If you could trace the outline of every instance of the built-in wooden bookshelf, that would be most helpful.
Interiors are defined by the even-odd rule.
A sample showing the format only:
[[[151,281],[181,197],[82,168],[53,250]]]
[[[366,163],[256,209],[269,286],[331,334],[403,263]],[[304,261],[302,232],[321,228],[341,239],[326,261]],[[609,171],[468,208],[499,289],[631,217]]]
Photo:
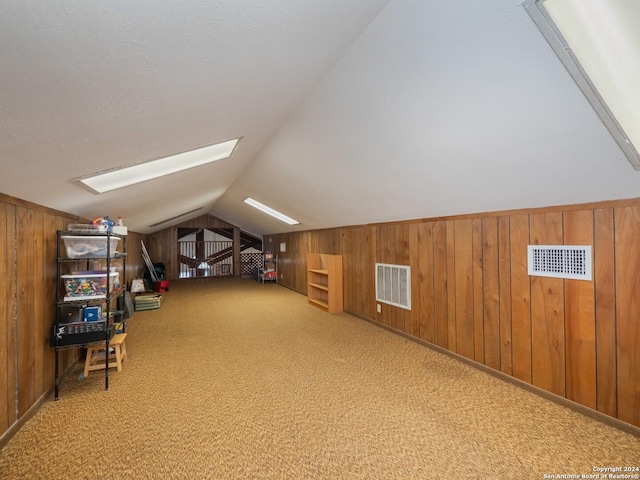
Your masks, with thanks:
[[[309,253],[307,256],[307,293],[309,303],[331,313],[343,312],[343,288],[342,255],[335,255],[316,253]]]

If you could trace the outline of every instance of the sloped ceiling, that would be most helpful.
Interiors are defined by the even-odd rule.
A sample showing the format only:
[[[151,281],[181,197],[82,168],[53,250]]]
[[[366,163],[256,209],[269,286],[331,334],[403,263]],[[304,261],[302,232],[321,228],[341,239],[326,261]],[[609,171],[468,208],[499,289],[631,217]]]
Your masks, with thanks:
[[[257,235],[279,232],[497,210],[569,204],[640,196],[640,175],[631,166],[535,26],[519,0],[353,0],[246,0],[194,0],[154,2],[57,0],[52,2],[15,0],[0,8],[0,189],[2,193],[89,218],[122,215],[130,229],[146,234],[207,212]],[[233,158],[97,196],[68,180],[106,169],[151,160],[239,136],[241,140]],[[293,228],[263,215],[241,201],[250,196],[302,222]],[[174,216],[174,221],[150,227]]]

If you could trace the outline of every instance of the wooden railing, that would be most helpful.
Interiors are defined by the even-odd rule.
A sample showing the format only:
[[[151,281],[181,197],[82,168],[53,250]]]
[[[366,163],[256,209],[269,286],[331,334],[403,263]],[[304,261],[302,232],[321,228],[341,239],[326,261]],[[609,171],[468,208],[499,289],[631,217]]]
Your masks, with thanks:
[[[180,264],[180,278],[222,276],[226,276],[233,275],[233,242],[229,241],[179,241],[178,245]]]

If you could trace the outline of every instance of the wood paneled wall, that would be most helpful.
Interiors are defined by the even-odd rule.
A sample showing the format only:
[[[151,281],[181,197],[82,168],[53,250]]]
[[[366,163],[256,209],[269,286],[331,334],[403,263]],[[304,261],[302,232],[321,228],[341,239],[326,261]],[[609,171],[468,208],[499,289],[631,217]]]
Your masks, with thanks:
[[[66,229],[69,223],[77,223],[83,221],[77,217],[0,194],[0,270],[2,277],[0,284],[0,438],[21,421],[33,406],[52,390],[54,383],[54,351],[49,345],[49,335],[55,320],[56,243],[56,231]],[[128,245],[133,245],[133,251],[129,251],[127,277],[129,281],[137,270],[138,277],[142,271],[142,260],[139,246],[136,251],[135,245],[140,243],[141,235],[129,234]],[[79,357],[79,349],[61,351],[60,360],[61,373]]]
[[[178,257],[178,228],[197,228],[214,229],[218,228],[233,229],[236,233],[235,239],[239,234],[239,229],[233,225],[208,215],[203,215],[198,217],[184,222],[159,232],[149,235],[148,241],[145,245],[153,263],[163,263],[165,266],[167,279],[175,279],[179,278],[180,267]],[[235,274],[239,275],[239,267],[237,260],[234,264]]]
[[[343,255],[345,311],[376,321],[532,385],[633,425],[640,426],[640,297],[637,293],[640,288],[640,199],[524,211],[505,212],[280,234],[265,237],[265,245],[274,245],[274,252],[283,241],[287,250],[279,253],[279,283],[306,294],[306,254],[312,252]],[[591,245],[593,254],[593,281],[584,281],[528,276],[527,249],[528,244]],[[374,286],[374,266],[376,262],[411,265],[412,283],[412,311],[381,304],[381,313],[377,313]]]

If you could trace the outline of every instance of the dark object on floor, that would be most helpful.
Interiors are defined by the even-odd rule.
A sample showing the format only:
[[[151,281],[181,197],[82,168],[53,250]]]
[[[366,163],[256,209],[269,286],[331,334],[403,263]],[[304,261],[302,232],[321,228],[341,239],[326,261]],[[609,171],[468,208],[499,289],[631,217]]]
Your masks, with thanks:
[[[162,293],[170,291],[169,290],[169,286],[170,282],[167,280],[162,280],[154,282],[153,287],[153,291]]]
[[[118,309],[124,311],[122,318],[124,321],[132,316],[135,310],[134,304],[129,291],[125,291],[123,296],[118,299]]]
[[[150,271],[148,267],[144,270],[143,279],[153,281],[160,280],[164,279],[166,272],[166,268],[164,263],[153,263],[153,267],[156,279]]]

